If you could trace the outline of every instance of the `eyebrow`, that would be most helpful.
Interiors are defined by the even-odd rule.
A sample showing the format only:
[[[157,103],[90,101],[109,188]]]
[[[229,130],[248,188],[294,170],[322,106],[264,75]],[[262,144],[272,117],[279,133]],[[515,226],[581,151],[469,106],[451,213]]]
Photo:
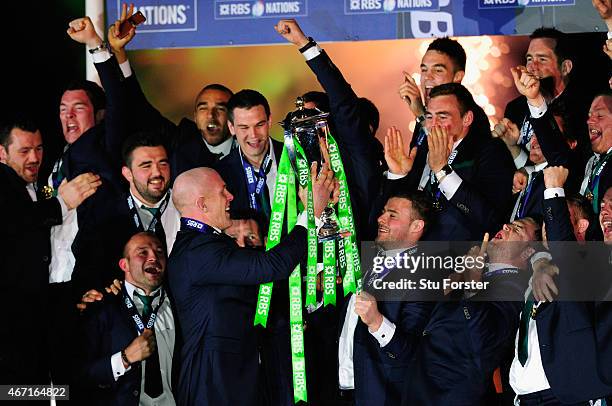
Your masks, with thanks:
[[[447,66],[445,64],[439,63],[435,63],[437,64],[434,64],[430,67],[441,67],[447,69]],[[421,63],[421,68],[425,67],[429,66],[428,65]]]
[[[197,108],[203,105],[206,106],[208,105],[208,102],[204,101],[197,103],[196,108]],[[227,102],[217,102],[216,105],[222,106],[226,107],[227,106]]]

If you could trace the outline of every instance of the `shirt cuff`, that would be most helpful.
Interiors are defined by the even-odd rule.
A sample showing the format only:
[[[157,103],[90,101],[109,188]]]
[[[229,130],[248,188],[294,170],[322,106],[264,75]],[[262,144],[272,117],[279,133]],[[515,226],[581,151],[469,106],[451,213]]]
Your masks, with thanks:
[[[528,160],[528,156],[526,152],[522,149],[521,150],[519,154],[515,159],[514,157],[514,163],[516,168],[519,169],[524,167]]]
[[[395,174],[390,171],[385,171],[385,175],[387,179],[391,180],[395,180],[404,178],[404,177],[408,175],[403,175]]]
[[[131,365],[126,368],[125,369],[121,356],[121,352],[118,352],[111,356],[111,366],[114,380],[117,381],[119,377],[123,376],[125,373],[131,369]]]
[[[321,54],[322,50],[318,44],[316,45],[311,47],[302,53],[306,61],[313,59]]]
[[[612,39],[612,32],[608,31],[610,32],[607,32],[607,39]]]
[[[92,54],[92,61],[95,63],[101,63],[105,62],[111,58],[111,53],[106,49],[98,51]]]
[[[550,253],[545,251],[540,251],[531,256],[530,261],[532,268],[533,268],[535,263],[539,260],[542,259],[546,259],[551,262],[552,258],[552,257]]]
[[[119,65],[120,68],[122,72],[124,78],[127,78],[131,76],[132,74],[131,66],[128,59],[126,61],[120,64]]]
[[[376,339],[381,347],[386,346],[391,340],[394,334],[396,327],[394,323],[390,322],[387,318],[383,316],[383,320],[379,328],[376,332],[372,332],[369,328],[368,330],[372,336]]]
[[[527,103],[530,111],[531,117],[535,118],[539,118],[543,116],[546,113],[547,109],[547,105],[545,101],[544,102],[541,106],[538,107],[530,105],[532,104]]]
[[[461,177],[454,171],[453,171],[442,179],[442,180],[439,184],[439,188],[446,198],[446,199],[450,201],[460,186],[462,182]]]
[[[67,215],[69,211],[69,210],[64,200],[59,193],[56,197],[59,203],[61,208],[62,218],[64,219]]]
[[[554,188],[546,188],[544,191],[544,199],[550,199],[558,197],[565,197],[564,189],[560,187],[556,187]]]
[[[298,216],[296,223],[296,225],[299,225],[307,229],[307,212],[308,211],[304,210]]]

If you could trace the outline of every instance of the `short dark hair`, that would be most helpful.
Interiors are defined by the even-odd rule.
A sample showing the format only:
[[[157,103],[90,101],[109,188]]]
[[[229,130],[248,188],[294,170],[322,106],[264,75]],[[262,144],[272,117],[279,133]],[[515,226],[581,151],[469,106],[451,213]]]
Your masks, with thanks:
[[[530,40],[541,38],[555,40],[555,44],[553,48],[553,52],[557,58],[558,64],[560,68],[563,61],[567,59],[571,59],[571,51],[568,43],[566,34],[554,28],[550,27],[539,27],[529,36]]]
[[[265,97],[260,93],[251,89],[243,89],[232,96],[228,102],[228,117],[230,122],[234,123],[234,116],[233,111],[237,108],[250,109],[256,106],[262,105],[268,118],[270,117],[270,109],[269,104]]]
[[[466,53],[464,49],[458,41],[445,37],[436,39],[429,44],[427,51],[433,50],[444,54],[448,56],[452,61],[455,66],[455,72],[459,70],[465,71],[466,63]]]
[[[209,84],[203,87],[198,93],[196,97],[196,102],[197,104],[197,100],[202,94],[203,93],[208,90],[216,90],[227,93],[230,97],[234,94],[232,90],[225,86],[221,84],[215,83],[211,84]]]
[[[372,128],[372,135],[374,135],[378,129],[380,121],[380,115],[379,111],[375,105],[372,101],[364,97],[360,97],[358,100],[357,105],[360,117],[362,117]]]
[[[86,93],[89,99],[92,104],[94,111],[94,115],[100,110],[104,109],[106,105],[106,99],[104,91],[97,83],[87,80],[82,80],[80,79],[71,81],[63,90],[62,95],[67,91],[71,91],[82,90]]]
[[[536,220],[535,218],[531,217],[524,217],[516,220],[519,221],[524,221],[530,223],[534,226],[534,241],[541,241],[543,240],[542,231],[542,223]]]
[[[575,208],[580,220],[581,219],[587,219],[591,225],[594,220],[595,216],[591,202],[585,197],[576,193],[574,193],[566,197],[567,204]]]
[[[14,117],[6,119],[0,124],[0,143],[7,151],[13,140],[11,134],[14,129],[16,128],[20,130],[29,132],[33,133],[39,130],[38,126],[29,116],[23,115],[19,115]]]
[[[426,193],[420,190],[412,190],[414,191],[404,192],[406,191],[392,193],[387,200],[394,198],[405,199],[411,201],[412,210],[416,218],[424,221],[424,231],[429,227],[433,214],[433,208],[432,203]]]
[[[430,93],[430,99],[434,99],[432,98],[445,95],[454,95],[458,102],[461,116],[465,115],[467,111],[473,111],[476,104],[469,90],[462,85],[458,83],[451,82],[445,84],[439,85],[433,88]]]
[[[149,131],[143,131],[132,134],[128,137],[123,144],[122,151],[122,157],[124,165],[128,167],[131,167],[134,150],[140,147],[155,147],[162,146],[167,152],[167,149],[160,134]]]
[[[309,91],[302,95],[304,103],[313,102],[319,110],[329,113],[330,111],[330,107],[329,98],[327,94],[323,92],[319,91]]]

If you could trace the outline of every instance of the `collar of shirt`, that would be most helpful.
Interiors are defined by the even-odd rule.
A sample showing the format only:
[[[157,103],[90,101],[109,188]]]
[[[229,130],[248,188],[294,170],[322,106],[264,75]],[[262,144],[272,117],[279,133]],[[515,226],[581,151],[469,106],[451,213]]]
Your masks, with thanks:
[[[466,137],[462,138],[454,142],[452,150],[454,151],[459,145],[463,140]]]
[[[514,265],[512,265],[504,263],[489,263],[488,267],[489,269],[489,271],[495,271],[501,269],[508,268],[519,269]]]
[[[141,201],[133,194],[131,190],[130,189],[130,194],[134,200],[135,203],[137,208],[140,209],[143,205],[147,207],[154,208],[159,208],[164,200],[166,198],[167,194],[171,193],[171,189],[169,189],[155,205],[151,205],[147,203]]]
[[[383,253],[385,256],[386,257],[393,257],[396,255],[400,254],[413,248],[416,247],[416,244],[414,244],[407,247],[403,248],[388,250],[383,251]]]
[[[206,146],[212,154],[222,154],[222,158],[223,157],[227,156],[230,152],[234,143],[234,136],[230,136],[228,139],[219,144],[214,146],[210,144],[204,139],[203,139]]]
[[[134,291],[135,291],[142,295],[146,295],[146,293],[142,289],[135,286],[129,282],[124,280],[124,284],[127,292],[129,296],[133,301],[134,297]],[[162,286],[160,286],[152,292],[150,296],[155,296],[157,293],[161,292]],[[153,300],[159,300],[159,295]]]
[[[547,161],[546,161],[539,164],[535,165],[534,170],[536,172],[538,172],[544,169],[548,165]]]

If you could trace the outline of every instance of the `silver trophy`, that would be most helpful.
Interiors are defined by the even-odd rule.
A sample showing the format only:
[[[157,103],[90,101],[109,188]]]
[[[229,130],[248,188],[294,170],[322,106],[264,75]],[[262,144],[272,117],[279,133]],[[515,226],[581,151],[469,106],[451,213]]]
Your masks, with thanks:
[[[327,137],[329,130],[328,118],[329,114],[322,111],[316,108],[310,109],[305,107],[305,103],[302,97],[298,97],[295,102],[296,106],[296,110],[288,113],[283,122],[280,122],[284,129],[285,137],[285,143],[291,164],[296,172],[298,172],[296,151],[295,150],[294,141],[297,140],[302,148],[309,163],[314,162],[318,162],[318,169],[320,169],[328,153],[323,153],[322,148],[327,148]],[[348,233],[339,229],[335,211],[332,205],[328,205],[324,210],[320,218],[323,224],[318,233],[318,240],[321,242],[343,238]]]

